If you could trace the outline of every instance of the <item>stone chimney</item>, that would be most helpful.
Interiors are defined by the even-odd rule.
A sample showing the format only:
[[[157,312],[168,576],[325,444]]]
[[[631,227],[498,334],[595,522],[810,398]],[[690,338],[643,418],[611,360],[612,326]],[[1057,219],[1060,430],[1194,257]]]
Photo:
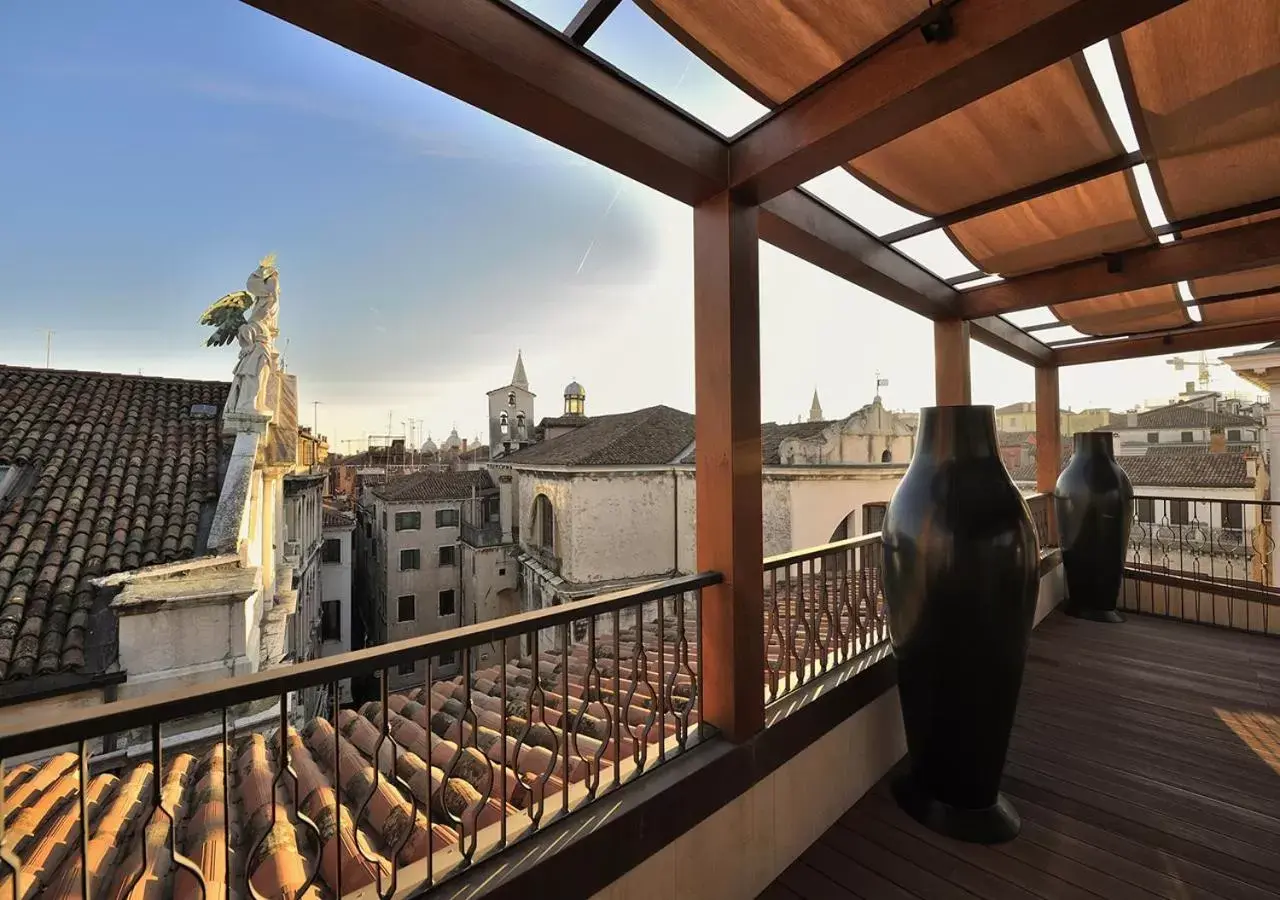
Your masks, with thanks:
[[[1226,436],[1224,430],[1220,428],[1212,428],[1210,434],[1210,444],[1209,449],[1211,453],[1225,453],[1227,449],[1227,445]]]
[[[465,439],[461,439],[461,453],[466,454],[468,447],[468,439],[463,438]]]
[[[1134,428],[1138,427],[1138,415],[1136,411],[1131,411],[1127,413],[1127,419],[1126,423],[1128,428]]]

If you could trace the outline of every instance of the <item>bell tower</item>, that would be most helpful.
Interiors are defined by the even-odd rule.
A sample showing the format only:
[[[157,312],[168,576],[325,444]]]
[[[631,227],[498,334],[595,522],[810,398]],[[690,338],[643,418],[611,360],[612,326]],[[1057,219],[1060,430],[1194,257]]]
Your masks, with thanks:
[[[489,442],[491,458],[496,458],[534,442],[535,438],[534,393],[529,390],[529,384],[521,352],[518,352],[511,381],[508,385],[488,392],[489,420]]]

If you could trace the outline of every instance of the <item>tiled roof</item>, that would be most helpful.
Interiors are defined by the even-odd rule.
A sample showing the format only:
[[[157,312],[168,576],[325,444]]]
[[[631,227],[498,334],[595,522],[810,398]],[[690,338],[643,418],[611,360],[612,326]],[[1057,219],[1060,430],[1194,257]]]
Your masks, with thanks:
[[[467,499],[474,493],[492,489],[494,485],[487,471],[476,471],[424,472],[394,477],[370,489],[374,495],[391,502],[431,502]]]
[[[1035,432],[997,432],[998,443],[1000,447],[1017,447],[1036,443],[1034,442]]]
[[[519,465],[598,466],[663,465],[672,463],[694,439],[694,418],[692,414],[659,405],[632,412],[593,417],[588,424],[568,434],[535,444],[503,457],[501,461]]]
[[[783,441],[789,438],[796,438],[806,440],[817,437],[828,427],[835,423],[830,420],[809,422],[789,423],[780,424],[772,422],[761,424],[762,460],[764,465],[781,465],[780,446]],[[692,462],[691,456],[688,461]]]
[[[327,528],[340,528],[354,525],[356,520],[354,514],[326,505],[322,506],[322,527]]]
[[[408,866],[437,851],[456,852],[459,821],[468,822],[468,835],[509,815],[513,834],[544,801],[561,796],[566,776],[573,791],[594,775],[606,786],[618,759],[625,779],[633,769],[633,753],[656,761],[658,743],[675,735],[674,712],[664,724],[649,725],[649,700],[638,692],[625,709],[625,725],[613,727],[614,706],[596,702],[581,710],[587,667],[585,651],[575,650],[562,681],[563,659],[551,653],[542,654],[539,702],[532,717],[528,697],[534,681],[531,657],[510,664],[506,672],[505,719],[499,666],[476,670],[469,697],[460,677],[389,697],[386,721],[397,748],[380,741],[383,708],[376,701],[338,712],[336,729],[328,718],[316,718],[284,734],[291,776],[277,789],[280,731],[251,735],[229,745],[219,742],[193,753],[167,751],[159,791],[165,814],[152,814],[154,774],[151,761],[88,779],[85,800],[93,824],[88,852],[90,892],[93,897],[170,896],[178,900],[196,900],[204,894],[194,876],[169,863],[170,817],[175,850],[194,863],[215,898],[226,884],[243,885],[246,874],[258,895],[270,898],[347,896],[363,888],[387,890],[392,867]],[[79,897],[82,859],[75,840],[79,827],[79,768],[77,755],[67,751],[38,764],[23,763],[5,770],[5,795],[14,814],[5,835],[5,849],[19,858],[28,897]],[[689,696],[689,678],[671,669],[675,697]],[[570,688],[570,741],[564,730],[563,682]],[[224,798],[230,813],[232,853],[227,854]],[[611,659],[597,662],[606,675],[614,669]],[[317,886],[302,892],[312,871]],[[697,711],[689,709],[690,727],[696,727]]]
[[[1190,487],[1253,488],[1256,479],[1248,475],[1245,455],[1232,453],[1205,453],[1200,454],[1142,455],[1119,455],[1116,459],[1136,487]],[[1009,469],[1014,481],[1030,482],[1036,480],[1036,466],[1032,464]],[[1065,468],[1068,459],[1064,459],[1061,468]]]
[[[1212,452],[1209,445],[1205,443],[1183,445],[1178,443],[1146,445],[1146,455],[1198,455]],[[1256,453],[1258,449],[1257,443],[1226,443],[1225,452],[1233,454],[1241,454],[1251,451]]]
[[[592,421],[592,418],[582,415],[562,415],[553,417],[545,417],[538,423],[538,427],[542,428],[549,427],[580,427],[585,425]]]
[[[217,499],[220,439],[219,413],[230,386],[224,383],[0,366],[0,465],[19,466],[25,473],[19,490],[0,500],[0,679],[82,668],[93,593],[90,578],[196,555],[202,504]]]
[[[1182,402],[1136,414],[1136,425],[1128,425],[1126,414],[1119,414],[1109,425],[1094,429],[1100,431],[1115,431],[1132,428],[1167,428],[1194,427],[1198,428],[1259,427],[1261,423],[1247,416],[1213,411],[1189,405],[1191,401]]]

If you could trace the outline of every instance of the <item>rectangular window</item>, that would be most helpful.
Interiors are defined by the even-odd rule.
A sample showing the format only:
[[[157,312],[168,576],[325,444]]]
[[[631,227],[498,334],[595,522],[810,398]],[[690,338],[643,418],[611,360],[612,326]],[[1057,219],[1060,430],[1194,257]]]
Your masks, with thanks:
[[[421,513],[417,511],[410,512],[398,512],[395,516],[395,531],[413,530],[421,529]]]
[[[411,662],[406,663],[400,663],[397,667],[397,675],[404,677],[412,676],[415,672],[415,664]]]
[[[1147,433],[1147,443],[1151,444],[1155,444],[1159,443],[1159,432],[1153,432],[1151,433]]]
[[[1238,502],[1224,502],[1222,510],[1222,527],[1228,529],[1243,530],[1243,504]]]
[[[324,540],[322,547],[322,563],[341,563],[341,540],[336,538],[329,538]]]
[[[882,530],[883,523],[887,510],[887,503],[868,503],[863,506],[863,534],[873,534]]]
[[[455,600],[455,593],[453,589],[447,589],[439,593],[439,616],[443,617],[448,616],[454,616],[456,607]]]
[[[1232,429],[1227,431],[1227,438],[1229,442],[1239,443],[1242,439],[1240,429]]]
[[[1151,498],[1135,498],[1135,507],[1137,520],[1142,523],[1154,523],[1154,500]]]
[[[407,571],[420,569],[420,550],[416,548],[410,549],[402,549],[400,552],[400,571]]]
[[[442,667],[452,666],[456,664],[456,651],[447,651],[439,655],[439,665]]]
[[[385,531],[387,527],[387,515],[385,509],[381,514],[381,530]]]
[[[446,545],[438,548],[438,563],[440,567],[453,566],[455,562],[455,553],[456,549],[454,545]]]
[[[457,509],[441,509],[436,511],[435,516],[436,527],[457,527],[459,519],[459,514]]]
[[[1190,431],[1182,431],[1181,434],[1181,443],[1189,443],[1193,442],[1194,438],[1194,433]]]
[[[322,601],[321,636],[322,641],[341,641],[341,601]]]
[[[415,595],[404,595],[397,598],[397,621],[401,623],[414,621],[416,618],[416,602]]]
[[[1171,500],[1168,502],[1169,510],[1169,522],[1173,525],[1187,525],[1190,521],[1190,517],[1189,502],[1185,500]]]

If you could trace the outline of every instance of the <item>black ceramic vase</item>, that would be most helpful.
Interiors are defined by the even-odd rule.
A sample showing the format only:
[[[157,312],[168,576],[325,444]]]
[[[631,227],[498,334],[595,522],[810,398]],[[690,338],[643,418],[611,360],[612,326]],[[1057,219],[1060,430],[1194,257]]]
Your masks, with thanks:
[[[1124,566],[1133,514],[1133,490],[1127,475],[1114,459],[1112,432],[1085,432],[1075,434],[1073,458],[1060,476],[1054,492],[1056,516],[1067,586],[1066,613],[1097,621],[1116,623],[1124,621],[1116,607],[1122,585]]]
[[[1014,838],[1021,826],[1018,815],[999,789],[1035,612],[1038,583],[1037,543],[1028,507],[1000,460],[992,406],[939,406],[921,410],[915,455],[888,508],[883,526],[884,586],[910,765],[892,787],[899,804],[918,821],[935,830],[961,840],[990,844]]]

